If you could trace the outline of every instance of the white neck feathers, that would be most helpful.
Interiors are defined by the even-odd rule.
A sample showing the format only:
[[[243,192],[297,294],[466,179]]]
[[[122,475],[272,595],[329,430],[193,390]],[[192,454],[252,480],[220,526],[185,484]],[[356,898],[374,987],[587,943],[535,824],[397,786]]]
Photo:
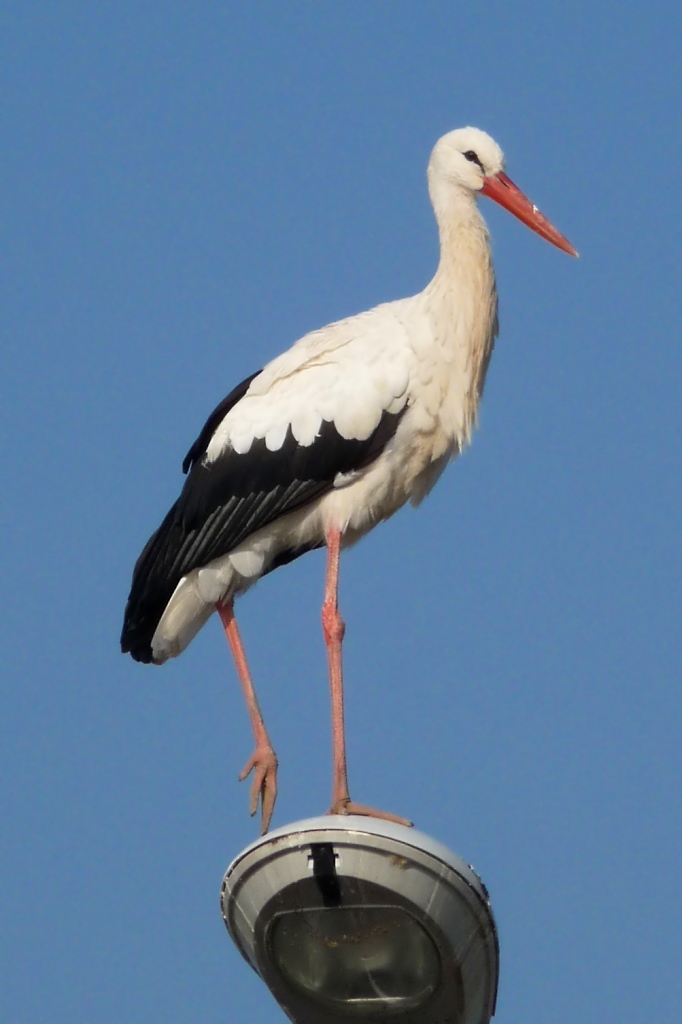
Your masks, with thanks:
[[[434,340],[442,353],[443,364],[447,364],[447,390],[441,414],[443,427],[460,448],[468,442],[473,428],[497,329],[497,297],[487,229],[471,191],[451,184],[445,189],[441,181],[429,183],[440,239],[440,260],[436,273],[424,292],[433,322]]]

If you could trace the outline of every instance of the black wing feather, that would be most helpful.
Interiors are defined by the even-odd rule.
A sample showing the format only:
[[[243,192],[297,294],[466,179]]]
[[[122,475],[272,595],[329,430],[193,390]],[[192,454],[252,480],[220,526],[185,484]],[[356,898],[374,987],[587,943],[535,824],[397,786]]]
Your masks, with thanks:
[[[204,454],[215,431],[222,420],[230,410],[245,394],[252,382],[263,370],[259,370],[252,374],[235,387],[226,398],[222,400],[209,416],[198,437],[190,448],[182,463],[182,470],[185,475],[190,469]]]
[[[343,439],[331,422],[323,421],[317,437],[310,446],[298,445],[289,427],[281,448],[270,452],[263,439],[255,440],[247,453],[239,454],[229,448],[211,463],[200,461],[217,426],[227,412],[244,395],[254,375],[240,385],[214,410],[183,464],[191,468],[181,494],[154,535],[150,538],[135,566],[129,599],[126,608],[120,647],[138,660],[151,661],[151,640],[163,613],[181,577],[232,551],[250,535],[286,514],[296,511],[332,489],[336,476],[363,469],[377,458],[395,432],[406,407],[396,413],[384,413],[375,431],[365,440]],[[269,570],[287,563],[313,546],[280,554]]]

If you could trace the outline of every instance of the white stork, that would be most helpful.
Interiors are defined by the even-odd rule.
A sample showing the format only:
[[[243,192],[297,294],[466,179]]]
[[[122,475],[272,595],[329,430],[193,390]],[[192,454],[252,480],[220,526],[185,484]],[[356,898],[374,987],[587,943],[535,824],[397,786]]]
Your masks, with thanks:
[[[403,819],[356,804],[350,800],[346,771],[341,650],[344,627],[337,601],[340,549],[354,543],[409,501],[415,506],[428,494],[447,464],[470,440],[498,327],[496,289],[487,230],[476,203],[479,193],[492,198],[553,245],[574,256],[575,250],[504,173],[503,152],[488,134],[471,127],[449,132],[435,144],[428,166],[428,186],[440,233],[440,261],[434,277],[420,294],[381,305],[308,334],[233,390],[212,413],[184,460],[183,471],[188,475],[181,494],[143,550],[134,569],[120,647],[138,661],[159,664],[181,653],[217,608],[236,663],[255,738],[255,749],[239,778],[243,780],[254,770],[250,808],[253,815],[261,804],[262,832],[267,831],[275,802],[277,760],[261,715],[234,616],[234,600],[265,574],[315,548],[328,547],[322,620],[330,673],[333,734],[333,787],[330,813],[375,815],[399,821]]]

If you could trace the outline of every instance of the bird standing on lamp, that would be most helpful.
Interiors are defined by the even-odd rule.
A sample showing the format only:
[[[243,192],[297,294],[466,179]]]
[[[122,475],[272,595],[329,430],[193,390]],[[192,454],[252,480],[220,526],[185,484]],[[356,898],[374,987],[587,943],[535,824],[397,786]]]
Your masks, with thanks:
[[[408,502],[417,505],[427,495],[444,469],[470,440],[498,327],[496,287],[486,226],[476,204],[478,193],[489,196],[554,245],[573,256],[577,252],[503,172],[503,154],[492,138],[478,129],[466,128],[447,133],[436,143],[428,165],[428,185],[440,235],[440,261],[434,277],[420,294],[388,303],[310,333],[234,389],[212,413],[182,464],[187,478],[180,496],[137,559],[120,644],[135,660],[160,664],[180,653],[217,609],[233,654],[253,728],[256,747],[239,778],[254,774],[251,792],[251,814],[261,805],[262,832],[267,830],[275,803],[277,759],[263,722],[234,615],[234,600],[265,574],[314,549],[328,547],[322,621],[329,662],[333,729],[333,780],[331,814],[369,814],[401,822],[405,819],[354,803],[349,796],[346,768],[341,650],[344,628],[337,601],[340,552]]]

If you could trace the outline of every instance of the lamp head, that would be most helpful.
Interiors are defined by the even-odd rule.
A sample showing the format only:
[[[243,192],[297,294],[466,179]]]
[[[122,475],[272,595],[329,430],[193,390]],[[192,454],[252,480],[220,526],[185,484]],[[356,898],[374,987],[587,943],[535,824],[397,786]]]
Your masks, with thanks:
[[[498,942],[486,889],[471,868],[440,844],[413,829],[367,817],[324,816],[281,828],[255,842],[236,858],[225,875],[220,903],[227,928],[239,949],[295,1024],[349,1024],[349,1020],[398,1024],[487,1024],[494,1013],[498,974]]]

